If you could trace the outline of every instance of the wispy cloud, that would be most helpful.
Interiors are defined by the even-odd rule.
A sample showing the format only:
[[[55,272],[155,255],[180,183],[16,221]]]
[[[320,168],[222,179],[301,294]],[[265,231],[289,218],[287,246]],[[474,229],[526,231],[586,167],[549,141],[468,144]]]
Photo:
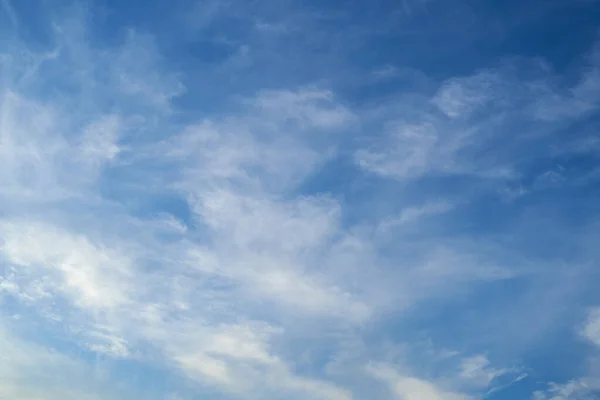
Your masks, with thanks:
[[[357,150],[355,157],[356,163],[363,168],[377,174],[402,180],[415,179],[425,176],[472,176],[485,179],[506,180],[518,179],[520,174],[518,168],[524,161],[521,149],[530,147],[534,141],[547,140],[557,134],[557,127],[541,123],[533,125],[536,121],[549,122],[553,121],[562,122],[584,117],[597,107],[594,88],[598,68],[597,51],[594,47],[580,62],[582,71],[578,82],[571,86],[559,87],[556,82],[558,78],[554,74],[534,63],[518,60],[509,62],[509,66],[481,71],[469,76],[447,79],[432,95],[418,92],[402,95],[386,113],[389,117],[381,127],[384,136],[369,148]],[[535,78],[520,78],[517,68],[533,72]],[[535,157],[547,157],[549,149],[538,148]],[[527,128],[527,132],[521,132],[519,126]]]
[[[127,257],[93,245],[84,237],[76,236],[48,226],[29,224],[24,220],[1,224],[3,243],[1,250],[8,264],[19,270],[18,278],[25,281],[22,295],[34,299],[36,295],[52,294],[62,292],[71,299],[75,305],[85,308],[107,308],[118,307],[128,300],[125,295],[127,280],[132,278],[131,262]],[[45,287],[41,294],[30,291],[31,287],[36,288]],[[41,277],[44,282],[35,282]],[[46,268],[51,270],[47,273],[43,272]]]
[[[78,399],[127,398],[125,393],[119,393],[116,384],[108,383],[97,375],[95,378],[93,369],[80,360],[71,358],[46,348],[45,346],[28,342],[15,337],[4,324],[0,328],[0,346],[3,356],[0,362],[0,396],[7,398],[40,399]]]
[[[256,10],[238,2],[194,2],[166,7],[148,3],[148,15],[119,6],[116,19],[92,7],[54,8],[43,15],[4,0],[2,10],[12,22],[14,34],[0,43],[0,398],[92,399],[141,397],[156,383],[150,398],[299,399],[347,400],[364,398],[449,400],[511,397],[511,387],[529,384],[528,351],[545,335],[552,338],[567,319],[581,310],[584,293],[593,293],[597,218],[591,177],[596,169],[594,130],[587,125],[598,109],[598,45],[571,60],[568,73],[530,55],[507,57],[470,67],[451,66],[444,74],[409,58],[381,58],[396,51],[370,49],[396,39],[390,20],[416,24],[425,17],[448,27],[440,1],[410,1],[368,14],[349,6],[256,3]],[[592,366],[589,373],[528,391],[536,399],[557,399],[594,394],[598,387]],[[599,339],[597,310],[592,310],[569,344],[584,337],[595,353]],[[466,5],[457,8],[456,19],[480,14]],[[43,39],[20,13],[40,22]],[[544,299],[560,307],[540,306]]]
[[[1,5],[4,12],[8,17],[10,21],[15,28],[18,27],[19,23],[17,16],[10,1],[11,0],[2,0]]]
[[[565,383],[559,383],[551,382],[546,390],[540,390],[533,393],[533,400],[545,400],[549,399],[554,400],[585,399],[594,399],[600,391],[600,380],[598,377],[598,368],[595,364],[595,358],[600,350],[599,333],[599,327],[600,317],[598,313],[598,308],[590,309],[581,334],[587,339],[595,348],[590,351],[588,363],[589,363],[588,370],[586,376],[570,380]]]
[[[472,397],[463,394],[446,391],[436,386],[434,383],[409,376],[405,376],[398,373],[390,366],[382,365],[371,365],[367,367],[369,372],[375,377],[388,385],[395,398],[411,400],[421,399],[434,400],[465,400]]]
[[[582,332],[585,337],[592,343],[600,347],[600,309],[594,309],[589,312],[588,319]]]

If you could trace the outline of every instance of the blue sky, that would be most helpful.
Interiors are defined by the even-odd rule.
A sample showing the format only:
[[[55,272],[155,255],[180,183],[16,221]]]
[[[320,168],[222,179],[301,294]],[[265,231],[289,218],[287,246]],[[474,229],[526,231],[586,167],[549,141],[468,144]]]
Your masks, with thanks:
[[[0,399],[301,400],[473,400],[477,399],[600,400],[600,26],[600,2],[593,0],[470,1],[466,0],[331,1],[261,0],[86,1],[0,0]]]

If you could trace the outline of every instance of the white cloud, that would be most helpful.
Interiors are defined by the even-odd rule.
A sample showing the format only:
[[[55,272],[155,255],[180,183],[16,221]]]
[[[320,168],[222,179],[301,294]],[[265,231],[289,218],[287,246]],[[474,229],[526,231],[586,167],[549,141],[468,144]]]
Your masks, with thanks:
[[[379,80],[384,80],[391,79],[398,76],[402,72],[396,67],[391,65],[387,65],[373,71],[372,73],[375,78]]]
[[[281,329],[257,322],[250,322],[243,324],[208,324],[198,320],[191,319],[171,322],[158,321],[146,326],[144,335],[156,343],[163,343],[165,356],[181,370],[186,376],[200,384],[219,388],[225,392],[244,398],[258,399],[268,397],[270,393],[286,393],[294,398],[305,399],[352,399],[350,393],[330,383],[320,380],[307,378],[296,375],[286,361],[271,352],[270,343],[274,337],[284,333]]]
[[[510,67],[495,68],[479,71],[470,76],[451,78],[441,83],[433,96],[418,92],[401,95],[385,109],[385,123],[379,124],[381,135],[377,135],[371,146],[358,149],[355,153],[355,163],[367,171],[399,180],[413,180],[426,176],[441,176],[458,175],[495,180],[513,180],[519,178],[518,163],[527,156],[520,154],[520,150],[534,146],[534,140],[549,136],[557,130],[557,125],[550,125],[543,122],[565,122],[584,117],[597,108],[599,100],[595,87],[600,87],[598,50],[594,47],[582,62],[579,82],[571,86],[557,85],[559,80],[545,64],[524,64],[523,69],[529,71],[530,75],[522,79],[514,70],[522,66],[518,60],[509,62]],[[501,144],[509,140],[518,145],[503,153]],[[539,158],[550,152],[536,147]],[[381,112],[374,112],[375,118],[381,118]],[[522,133],[519,127],[526,127],[526,133]]]
[[[309,179],[346,144],[355,124],[382,125],[386,138],[355,152],[355,162],[368,171],[402,180],[413,180],[432,174],[457,174],[496,179],[514,176],[510,161],[486,156],[487,141],[499,139],[504,115],[482,121],[477,119],[484,107],[502,107],[502,70],[447,80],[431,95],[406,96],[382,107],[385,115],[349,109],[333,92],[316,86],[285,90],[260,90],[214,116],[195,120],[193,115],[177,110],[173,100],[185,92],[180,76],[166,71],[154,38],[130,31],[119,46],[95,49],[85,37],[85,25],[79,17],[54,25],[56,48],[37,55],[18,51],[2,59],[0,130],[0,267],[0,294],[44,335],[56,329],[65,334],[66,352],[95,353],[96,359],[128,359],[126,365],[152,365],[186,377],[191,391],[201,393],[205,387],[245,399],[291,398],[296,399],[350,400],[363,375],[356,372],[379,344],[364,342],[361,354],[341,357],[349,365],[334,372],[328,357],[339,338],[360,341],[378,329],[386,330],[384,318],[405,316],[422,303],[474,288],[478,284],[518,276],[518,267],[506,267],[488,246],[488,238],[451,240],[427,231],[420,222],[451,211],[455,203],[428,199],[421,205],[408,205],[388,219],[363,223],[342,194],[313,194]],[[94,383],[94,378],[78,370],[90,365],[10,337],[0,335],[0,398],[114,398],[89,389],[84,396],[72,383]],[[366,369],[398,399],[469,400],[510,370],[493,368],[485,355],[464,358],[456,369],[439,379],[423,371],[407,373],[387,364],[372,364]],[[557,96],[560,106],[566,101],[581,111],[594,102],[595,76],[591,73],[567,95]],[[354,170],[336,177],[342,185],[353,186]],[[593,342],[598,342],[592,318],[583,333]],[[235,43],[242,56],[251,57],[254,47]],[[208,26],[215,10],[207,9],[199,25]],[[380,78],[391,77],[399,70],[380,71]],[[372,236],[377,227],[395,231]],[[428,239],[408,237],[417,230]],[[63,86],[72,89],[63,97]]]
[[[297,376],[292,366],[268,349],[272,330],[249,325],[220,323],[228,315],[215,311],[218,298],[209,298],[209,305],[186,287],[209,285],[213,278],[190,271],[181,254],[193,254],[187,261],[198,259],[197,246],[182,242],[170,248],[157,239],[165,233],[183,235],[188,231],[172,224],[137,220],[104,200],[92,189],[103,170],[124,162],[137,162],[141,158],[119,143],[137,121],[126,114],[148,107],[168,114],[172,97],[181,93],[179,82],[153,69],[159,61],[149,39],[131,33],[122,49],[109,52],[108,83],[94,75],[97,63],[103,64],[105,53],[96,53],[68,36],[67,32],[83,28],[64,24],[59,27],[60,62],[84,73],[73,77],[82,87],[102,85],[97,95],[114,94],[126,115],[108,114],[96,106],[102,99],[90,103],[58,102],[53,106],[6,92],[2,109],[3,184],[11,189],[10,201],[27,192],[36,202],[67,198],[79,207],[92,201],[104,214],[95,218],[80,213],[76,222],[67,214],[55,213],[48,223],[39,221],[37,214],[27,219],[4,219],[0,228],[2,257],[9,273],[2,277],[2,292],[37,308],[48,325],[59,321],[75,343],[86,350],[111,358],[160,359],[196,382],[255,399],[270,391],[313,399],[351,399],[350,393],[322,380]],[[298,142],[291,131],[287,138],[279,135],[280,124],[296,121],[295,130],[338,128],[346,123],[351,113],[335,103],[330,92],[265,92],[250,103],[247,117],[194,124],[165,152],[184,173],[170,186],[189,196],[191,205],[213,231],[216,243],[206,255],[215,262],[217,274],[244,283],[244,290],[221,294],[225,309],[267,298],[289,310],[299,306],[305,313],[364,320],[367,307],[319,274],[306,273],[307,264],[299,255],[321,247],[338,231],[339,206],[329,199],[309,198],[287,203],[273,195],[303,178],[324,156]],[[146,268],[149,262],[174,268],[153,274]],[[120,222],[114,228],[102,229],[100,219]],[[256,166],[261,172],[259,180],[247,172]],[[117,231],[126,232],[119,240],[110,237]],[[85,112],[76,119],[71,115],[78,110]],[[143,343],[146,353],[141,354],[138,346]],[[30,174],[21,178],[20,171]],[[82,229],[84,219],[89,225]]]
[[[442,86],[434,97],[432,101],[443,113],[452,118],[467,118],[480,107],[484,106],[486,102],[493,100],[496,97],[502,95],[499,92],[500,86],[498,77],[490,73],[484,72],[465,79],[453,79],[447,82]]]
[[[377,379],[386,384],[397,399],[402,400],[467,400],[473,398],[464,394],[447,391],[441,388],[437,387],[435,383],[410,376],[399,374],[392,366],[385,364],[370,364],[367,368],[367,372]]]
[[[174,361],[176,361],[186,374],[193,379],[200,381],[207,379],[213,383],[222,385],[229,391],[241,393],[243,391],[237,388],[230,375],[226,362],[213,358],[202,353],[196,354],[192,353],[173,357]]]
[[[387,146],[388,150],[384,151],[374,150],[359,150],[356,155],[357,163],[362,167],[382,175],[388,175],[401,178],[408,178],[421,175],[431,167],[430,161],[434,158],[439,138],[435,126],[429,123],[420,125],[400,123],[389,127],[390,134],[392,138]],[[438,159],[440,169],[450,168],[451,164],[443,166],[444,161]]]
[[[98,400],[107,398],[116,399],[127,397],[114,390],[118,385],[114,382],[108,382],[103,378],[94,374],[92,370],[84,363],[61,354],[44,346],[22,340],[11,334],[7,326],[0,324],[0,351],[2,355],[0,359],[0,398],[10,398],[30,400]]]
[[[124,95],[135,96],[138,104],[146,105],[160,112],[171,112],[171,100],[184,93],[186,89],[176,76],[163,73],[155,67],[163,62],[159,55],[152,37],[143,35],[133,31],[129,31],[124,44],[115,54],[111,54],[114,64],[112,72],[116,86]]]
[[[293,92],[289,91],[267,91],[259,93],[251,102],[255,106],[262,110],[269,112],[271,116],[283,120],[296,120],[303,125],[307,125],[317,128],[338,128],[343,126],[352,120],[353,116],[351,112],[345,107],[336,103],[333,95],[330,91],[320,90],[306,90]]]
[[[250,109],[247,117],[230,118],[223,121],[214,121],[206,120],[188,127],[183,134],[170,143],[161,145],[152,156],[166,153],[177,162],[183,163],[184,180],[178,184],[184,189],[189,190],[200,181],[211,189],[219,189],[226,184],[237,184],[246,189],[277,190],[294,187],[317,165],[325,160],[325,156],[302,143],[294,134],[295,130],[279,130],[281,125],[273,122],[271,114],[264,115],[256,114]]]
[[[600,47],[597,43],[591,50],[586,58],[586,68],[578,81],[573,86],[563,90],[556,89],[553,85],[549,85],[545,82],[537,82],[532,85],[533,89],[539,97],[531,106],[533,112],[536,118],[545,121],[558,121],[566,119],[577,118],[585,115],[597,108],[600,98],[598,94],[600,87]]]
[[[513,174],[510,167],[502,164],[478,165],[468,156],[482,138],[477,126],[461,127],[446,123],[433,114],[424,114],[420,120],[415,122],[408,122],[401,119],[387,124],[384,129],[385,140],[369,149],[359,149],[355,154],[355,162],[364,169],[380,175],[401,180],[411,180],[427,175],[463,175],[497,179],[503,179],[510,178]]]
[[[114,327],[110,326],[96,326],[94,330],[90,330],[88,339],[87,348],[93,352],[109,356],[116,359],[129,358],[131,355],[128,342],[116,332]]]
[[[330,92],[266,92],[250,101],[248,115],[217,121],[204,121],[189,126],[178,141],[157,146],[183,173],[166,188],[184,193],[199,218],[211,228],[215,243],[207,250],[186,240],[170,247],[158,238],[165,234],[188,235],[188,231],[168,217],[157,222],[137,220],[100,198],[90,189],[104,170],[116,164],[142,162],[144,155],[132,154],[119,143],[136,121],[127,115],[106,114],[102,110],[86,109],[85,121],[74,125],[69,102],[54,106],[5,96],[3,131],[6,154],[35,150],[30,156],[15,158],[16,169],[24,162],[36,162],[44,184],[31,192],[37,201],[47,201],[54,190],[74,202],[94,200],[101,211],[113,213],[95,217],[77,215],[90,224],[81,230],[82,222],[72,221],[68,214],[53,215],[50,222],[39,222],[36,218],[4,220],[1,225],[2,257],[11,272],[2,278],[2,291],[38,308],[49,325],[58,320],[81,348],[111,358],[130,358],[143,362],[160,359],[197,383],[248,398],[264,398],[265,393],[286,393],[299,399],[350,399],[352,394],[328,382],[297,375],[292,365],[269,349],[276,328],[264,328],[259,322],[248,324],[225,324],[230,307],[244,313],[246,304],[269,299],[285,316],[299,309],[308,315],[363,320],[369,314],[366,306],[316,271],[309,272],[306,257],[319,251],[338,233],[339,205],[328,198],[309,198],[284,202],[275,194],[296,184],[326,157],[296,140],[295,133],[312,129],[337,129],[346,123],[351,113],[335,103]],[[151,69],[158,62],[148,39],[130,34],[122,50],[109,52],[115,64],[109,67],[107,93],[117,89],[128,97],[117,95],[127,113],[149,107],[169,112],[171,98],[180,93],[177,82]],[[62,35],[61,58],[88,70],[85,75],[76,75],[81,85],[97,85],[89,60],[102,61],[104,55],[95,53]],[[243,284],[241,290],[215,293],[188,289],[209,286],[216,276]],[[279,129],[290,121],[296,121],[287,136],[281,137]],[[101,228],[100,218],[120,222],[113,228]],[[151,274],[146,263],[158,263],[164,269]],[[27,190],[31,182],[23,180],[13,185],[20,190]],[[61,35],[73,28],[61,26]],[[14,174],[6,174],[6,180],[14,180]],[[36,114],[41,123],[28,117]],[[69,308],[57,301],[64,298]],[[260,174],[248,173],[255,167]]]
[[[321,316],[340,316],[358,321],[364,320],[369,314],[368,306],[342,287],[327,281],[327,277],[309,264],[334,241],[339,233],[340,205],[332,199],[322,196],[309,196],[286,200],[281,199],[282,192],[292,189],[329,155],[311,149],[310,128],[335,128],[346,122],[337,119],[340,114],[348,115],[348,111],[335,103],[331,93],[321,91],[271,92],[261,93],[248,102],[249,108],[244,114],[218,121],[204,121],[187,129],[174,142],[162,144],[174,162],[181,163],[185,173],[173,185],[184,194],[195,213],[210,231],[213,241],[213,249],[191,248],[189,263],[207,276],[215,276],[238,285],[252,298],[266,298],[274,304]],[[288,119],[300,120],[298,125],[288,125]],[[302,141],[297,137],[305,132],[308,140]]]
[[[572,380],[564,384],[551,383],[546,391],[537,391],[533,393],[532,400],[591,400],[595,399],[594,392],[600,389],[600,380],[585,378],[581,379]]]
[[[495,368],[485,355],[481,354],[459,358],[460,352],[445,350],[437,350],[430,340],[420,343],[405,343],[399,346],[395,345],[387,346],[383,354],[387,362],[369,362],[366,367],[366,373],[386,385],[396,398],[403,400],[422,399],[442,400],[477,399],[485,398],[494,392],[504,389],[527,376],[518,368]],[[497,385],[495,379],[500,378],[512,378],[511,382]]]
[[[269,351],[269,340],[279,329],[259,325],[221,324],[207,323],[197,314],[200,310],[197,303],[182,308],[163,297],[168,294],[166,284],[175,277],[156,287],[149,279],[143,286],[145,290],[156,289],[165,300],[155,308],[138,296],[140,281],[144,278],[140,270],[133,276],[132,261],[107,248],[101,248],[85,238],[46,226],[21,223],[3,224],[3,254],[13,267],[18,276],[19,296],[26,296],[40,305],[43,299],[31,289],[40,281],[44,282],[45,293],[50,296],[63,295],[89,316],[64,321],[65,327],[82,336],[81,343],[84,348],[114,358],[140,357],[135,345],[141,341],[150,344],[152,348],[191,379],[236,394],[258,396],[266,390],[279,390],[313,398],[334,399],[349,399],[349,393],[325,382],[296,376],[284,361]],[[12,281],[3,281],[3,287],[15,289]],[[286,300],[288,293],[277,291],[277,295]],[[314,299],[296,299],[302,305]],[[262,297],[259,292],[249,298]],[[317,307],[310,312],[323,312]],[[135,276],[135,286],[129,281]],[[326,298],[322,307],[328,307]],[[305,290],[315,290],[311,285]],[[302,295],[315,295],[311,292]]]
[[[491,367],[491,363],[486,356],[480,354],[462,360],[461,364],[460,377],[473,386],[487,388],[492,382],[496,378],[510,371],[506,369],[496,369]]]
[[[580,378],[573,379],[565,383],[559,383],[553,382],[549,383],[547,389],[534,392],[532,400],[594,400],[600,392],[600,379],[598,376],[598,370],[593,368],[594,354],[598,354],[596,352],[589,354],[588,361],[589,367],[586,375]],[[589,311],[583,328],[580,333],[592,344],[597,346],[596,350],[600,349],[600,308],[594,308]]]
[[[27,195],[37,197],[39,192],[43,191],[45,195],[51,197],[56,190],[55,183],[58,172],[55,160],[65,153],[67,144],[61,135],[56,135],[56,117],[52,110],[27,100],[12,92],[5,89],[2,93],[2,107],[0,117],[0,178],[6,195],[15,196]]]
[[[378,228],[384,231],[405,225],[406,224],[418,221],[422,218],[442,214],[451,210],[455,205],[445,201],[429,201],[422,205],[418,206],[410,206],[402,209],[398,216],[389,218],[383,221]]]
[[[342,288],[327,282],[327,278],[306,263],[321,251],[327,251],[327,245],[333,241],[338,230],[338,206],[327,199],[303,199],[292,202],[279,202],[237,193],[219,191],[211,193],[204,191],[200,200],[195,207],[215,235],[217,252],[208,252],[203,249],[191,250],[190,264],[203,273],[217,276],[243,284],[242,288],[256,298],[267,298],[275,303],[318,315],[340,316],[359,321],[364,320],[369,314],[368,306]]]
[[[600,347],[600,308],[596,308],[589,312],[588,318],[582,333],[590,342]]]
[[[0,223],[1,253],[4,259],[13,269],[23,282],[14,282],[19,286],[23,285],[24,295],[33,298],[37,296],[35,289],[40,282],[47,291],[61,293],[72,301],[74,305],[84,308],[112,308],[120,306],[128,301],[127,289],[133,272],[131,260],[121,254],[93,245],[86,237],[69,234],[60,228],[24,221],[5,221]]]
[[[0,182],[4,189],[2,195],[5,201],[15,202],[17,198],[28,201],[46,202],[82,196],[84,191],[90,197],[90,186],[95,185],[100,174],[115,161],[123,150],[120,141],[134,126],[138,129],[151,121],[159,112],[168,112],[168,103],[181,84],[172,77],[159,74],[157,66],[160,60],[150,38],[137,40],[135,33],[130,33],[126,43],[121,49],[113,51],[96,51],[73,38],[85,36],[85,29],[75,17],[55,24],[57,48],[52,51],[38,54],[13,50],[0,67],[5,78],[0,83]],[[118,93],[124,88],[119,82],[127,68],[135,68],[134,79],[143,80],[153,92],[131,91],[131,96],[126,98]],[[54,90],[52,85],[72,85],[80,90],[79,96],[34,96],[38,91],[46,92]],[[156,108],[144,117],[134,114],[149,101]],[[108,104],[114,101],[119,102],[117,114]],[[121,58],[126,54],[136,57],[135,61]],[[10,44],[18,48],[20,43]],[[49,80],[43,76],[54,76]]]
[[[94,122],[89,126],[85,128],[79,147],[79,155],[82,159],[83,164],[88,163],[93,165],[102,164],[109,160],[114,159],[120,151],[118,144],[120,122],[117,116],[110,116]]]

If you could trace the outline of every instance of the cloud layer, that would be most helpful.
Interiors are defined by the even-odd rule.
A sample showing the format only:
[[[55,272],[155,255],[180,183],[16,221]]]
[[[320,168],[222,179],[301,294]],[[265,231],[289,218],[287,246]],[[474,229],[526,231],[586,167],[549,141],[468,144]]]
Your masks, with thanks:
[[[600,394],[600,323],[598,285],[598,108],[600,100],[600,43],[582,21],[576,40],[581,49],[569,52],[557,44],[555,53],[537,42],[511,49],[510,42],[522,38],[523,23],[551,35],[551,26],[599,10],[595,2],[508,7],[503,14],[492,3],[477,7],[458,0],[451,8],[437,0],[382,3],[367,13],[364,1],[344,8],[331,4],[215,1],[149,2],[143,12],[109,2],[58,4],[42,2],[34,9],[6,0],[0,7],[0,398],[45,399],[349,399],[452,400],[483,399],[588,400]],[[493,57],[481,49],[496,45]],[[472,36],[479,28],[485,44]]]

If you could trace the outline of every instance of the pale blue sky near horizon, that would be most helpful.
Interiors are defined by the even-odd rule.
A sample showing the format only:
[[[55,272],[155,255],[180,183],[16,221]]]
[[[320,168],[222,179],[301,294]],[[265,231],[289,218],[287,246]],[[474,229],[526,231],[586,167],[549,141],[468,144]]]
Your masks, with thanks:
[[[85,0],[0,0],[0,399],[329,400],[600,400],[600,2],[593,0],[375,0],[327,1],[269,0]]]

